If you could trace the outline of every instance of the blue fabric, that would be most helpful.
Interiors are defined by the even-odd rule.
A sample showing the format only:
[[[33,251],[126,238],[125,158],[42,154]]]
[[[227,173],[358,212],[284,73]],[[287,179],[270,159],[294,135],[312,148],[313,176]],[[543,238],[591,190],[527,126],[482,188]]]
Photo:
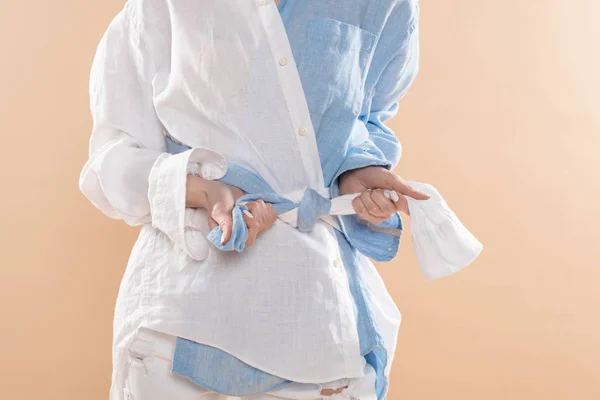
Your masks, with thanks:
[[[416,40],[418,9],[418,2],[414,0],[394,0],[387,2],[374,2],[350,0],[280,0],[278,6],[297,65],[315,131],[325,185],[330,187],[331,198],[340,195],[337,178],[345,171],[373,165],[391,169],[398,163],[402,149],[392,130],[384,123],[398,112],[398,99],[403,96],[418,71],[418,44]],[[358,251],[377,261],[389,261],[397,254],[403,223],[398,215],[376,226],[361,223],[355,216],[338,216],[341,230],[336,233],[350,289],[356,305],[357,325],[361,353],[377,373],[376,388],[378,400],[385,399],[388,386],[384,371],[388,358],[380,332],[369,308],[370,296],[364,285],[358,257]],[[248,396],[286,385],[290,381],[258,370],[220,349],[178,338],[173,361],[173,371],[210,390],[232,396]],[[248,230],[243,220],[244,207],[240,202],[261,199],[274,205],[277,213],[298,207],[299,230],[310,231],[319,217],[329,212],[329,200],[308,189],[298,204],[276,194],[260,176],[236,165],[228,165],[228,172],[220,181],[240,187],[247,194],[237,202],[233,212],[234,222],[232,239],[224,246],[220,245],[221,231],[217,226],[207,237],[221,250],[243,251]],[[167,141],[168,152],[175,153],[187,150],[187,146]]]
[[[182,338],[176,338],[176,349],[174,354],[172,372],[188,378],[203,388],[230,396],[243,397],[258,393],[261,393],[281,387],[292,382],[261,371],[248,365],[240,360],[217,348],[201,344]]]
[[[360,263],[357,257],[357,251],[385,258],[393,258],[398,249],[402,227],[401,218],[396,214],[391,218],[374,227],[386,229],[381,233],[357,221],[354,216],[344,216],[340,220],[342,232],[335,230],[344,266],[347,272],[351,292],[355,302],[357,314],[357,326],[361,353],[377,373],[376,388],[377,393],[384,398],[388,384],[383,373],[388,360],[382,338],[377,329],[376,324],[368,308],[368,293],[362,286]],[[187,377],[196,383],[210,390],[232,396],[246,396],[267,391],[284,385],[290,381],[260,371],[217,348],[178,338],[173,363],[173,372]],[[273,205],[277,215],[298,207],[298,230],[311,231],[319,217],[329,214],[331,206],[331,200],[322,196],[313,189],[307,187],[300,202],[296,203],[275,193],[265,180],[253,172],[233,163],[228,163],[228,172],[218,181],[241,188],[246,194],[238,198],[232,212],[233,218],[232,236],[226,244],[221,244],[222,229],[218,226],[209,232],[208,239],[218,248],[224,251],[243,251],[248,237],[248,230],[243,217],[243,210],[248,210],[244,203],[260,199]],[[183,146],[178,147],[167,137],[168,147],[172,153],[190,149]],[[339,188],[333,186],[332,193],[338,195]],[[395,234],[388,232],[395,229]]]
[[[298,207],[298,229],[302,231],[310,231],[314,226],[318,218],[328,214],[331,207],[331,201],[310,188],[306,190],[301,201],[297,203],[278,195],[273,191],[266,181],[256,180],[257,174],[237,165],[228,162],[228,171],[219,181],[226,184],[238,187],[247,193],[236,200],[236,204],[232,212],[233,218],[232,234],[230,239],[226,244],[221,244],[222,229],[217,225],[206,237],[218,248],[225,251],[234,250],[240,252],[244,250],[248,235],[248,229],[243,217],[243,211],[249,209],[242,203],[262,200],[273,205],[276,215]]]
[[[298,230],[306,232],[311,231],[318,219],[323,216],[328,215],[331,208],[331,200],[322,196],[313,189],[309,188],[306,189],[300,202],[296,203],[276,194],[265,181],[260,182],[255,179],[258,175],[236,164],[228,163],[228,172],[219,181],[242,189],[246,194],[238,198],[233,209],[233,223],[231,239],[225,244],[221,244],[222,229],[217,225],[208,235],[208,239],[218,248],[222,250],[235,250],[239,252],[244,250],[249,231],[243,219],[243,211],[248,209],[243,203],[260,200],[273,204],[276,215],[298,207]],[[401,236],[388,233],[387,229],[379,232],[362,223],[358,222],[354,216],[345,216],[341,222],[343,232],[350,243],[362,253],[366,255],[372,254],[373,258],[392,259],[397,253]],[[375,227],[394,229],[400,231],[402,228],[400,216],[396,214],[391,218],[385,221]]]

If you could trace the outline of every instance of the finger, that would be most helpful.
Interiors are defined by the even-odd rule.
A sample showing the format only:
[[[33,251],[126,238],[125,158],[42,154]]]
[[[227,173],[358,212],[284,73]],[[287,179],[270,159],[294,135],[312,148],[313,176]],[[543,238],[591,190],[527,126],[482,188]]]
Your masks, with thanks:
[[[267,227],[272,225],[273,224],[274,224],[277,219],[277,215],[274,207],[272,203],[267,203],[265,204],[267,217],[266,219],[267,225],[268,223]]]
[[[209,216],[208,218],[208,222],[210,230],[212,230],[219,225],[213,218]]]
[[[247,206],[252,214],[257,220],[259,227],[258,237],[274,223],[277,217],[275,211],[275,209],[271,203],[266,203],[262,200],[257,200],[247,204]]]
[[[253,213],[248,213],[244,212],[243,218],[248,228],[248,238],[246,242],[246,246],[251,246],[255,243],[257,235],[258,235],[260,226],[256,218],[251,214]]]
[[[398,200],[395,204],[396,209],[406,214],[406,215],[410,215],[408,204],[408,200],[404,196],[400,195]]]
[[[217,224],[221,227],[222,233],[221,240],[221,244],[224,244],[228,242],[231,236],[233,222],[232,219],[232,214],[233,204],[229,203],[219,202],[213,208],[211,216]]]
[[[377,225],[378,224],[382,222],[382,218],[377,218],[373,216],[369,213],[360,196],[357,196],[352,202],[353,207],[357,214],[366,220]]]
[[[429,196],[412,188],[400,177],[394,173],[390,171],[386,178],[386,186],[400,194],[408,196],[418,200],[425,200],[429,199]]]
[[[384,215],[382,216],[386,219],[390,218],[397,210],[394,202],[386,197],[382,189],[377,189],[372,191],[371,198],[377,205],[382,211]]]
[[[266,204],[264,201],[259,199],[248,203],[246,205],[250,212],[251,212],[253,216],[258,217],[259,220],[262,219],[263,214],[266,208],[265,206]]]
[[[383,218],[385,213],[381,209],[374,201],[372,198],[372,190],[368,190],[361,193],[360,197],[366,207],[369,214],[374,217],[379,218]]]
[[[400,195],[395,191],[386,189],[385,191],[384,189],[384,196],[394,202],[398,201]]]

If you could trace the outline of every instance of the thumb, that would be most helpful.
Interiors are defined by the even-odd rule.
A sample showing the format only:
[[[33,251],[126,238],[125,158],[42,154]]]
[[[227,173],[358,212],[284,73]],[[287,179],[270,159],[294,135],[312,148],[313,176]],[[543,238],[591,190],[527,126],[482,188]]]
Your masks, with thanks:
[[[233,223],[232,214],[233,204],[228,204],[221,202],[214,205],[211,217],[220,227],[222,231],[221,244],[225,244],[230,239],[232,231],[232,227]]]

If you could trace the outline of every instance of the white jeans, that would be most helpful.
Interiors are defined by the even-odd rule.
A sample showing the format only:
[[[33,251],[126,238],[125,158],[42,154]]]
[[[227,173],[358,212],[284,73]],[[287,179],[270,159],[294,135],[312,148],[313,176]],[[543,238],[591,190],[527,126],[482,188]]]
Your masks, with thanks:
[[[129,348],[129,364],[126,374],[124,393],[127,400],[231,400],[235,399],[260,400],[294,399],[313,400],[376,400],[374,371],[371,366],[365,363],[364,378],[342,379],[330,382],[317,384],[301,383],[292,383],[278,389],[264,393],[242,398],[228,396],[207,390],[185,378],[175,374],[171,373],[173,353],[175,349],[176,337],[168,334],[142,327]],[[348,386],[340,392],[330,395],[322,395],[321,390],[326,388],[334,390]]]

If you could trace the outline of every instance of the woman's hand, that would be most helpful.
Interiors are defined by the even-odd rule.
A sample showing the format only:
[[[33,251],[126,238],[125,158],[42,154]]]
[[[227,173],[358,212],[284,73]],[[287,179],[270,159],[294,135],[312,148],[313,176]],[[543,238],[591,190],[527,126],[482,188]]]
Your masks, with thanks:
[[[409,214],[408,203],[404,196],[408,196],[420,200],[425,200],[430,197],[413,189],[405,183],[403,179],[393,172],[383,167],[377,166],[371,166],[363,168],[347,171],[340,176],[339,181],[339,186],[341,194],[362,193],[354,199],[352,204],[357,214],[372,223],[378,224],[387,219],[391,218],[395,212],[401,211],[408,215]],[[399,199],[395,202],[384,196],[384,189],[393,190],[398,193]]]
[[[248,238],[246,242],[246,246],[250,246],[254,244],[257,237],[274,223],[277,218],[272,204],[266,203],[262,200],[257,200],[246,204],[249,212],[244,212],[244,219],[248,228]]]
[[[211,230],[220,225],[223,234],[221,240],[222,245],[226,243],[230,240],[233,225],[232,212],[236,200],[244,194],[242,190],[234,186],[230,186],[217,181],[207,180],[196,176],[188,175],[186,193],[186,207],[195,208],[202,208],[206,210],[209,216],[208,224]],[[261,200],[257,200],[246,204],[248,208],[249,212],[244,212],[244,219],[248,228],[248,238],[245,246],[250,246],[255,243],[256,237],[264,231],[274,223],[276,219],[275,211],[272,205]]]

